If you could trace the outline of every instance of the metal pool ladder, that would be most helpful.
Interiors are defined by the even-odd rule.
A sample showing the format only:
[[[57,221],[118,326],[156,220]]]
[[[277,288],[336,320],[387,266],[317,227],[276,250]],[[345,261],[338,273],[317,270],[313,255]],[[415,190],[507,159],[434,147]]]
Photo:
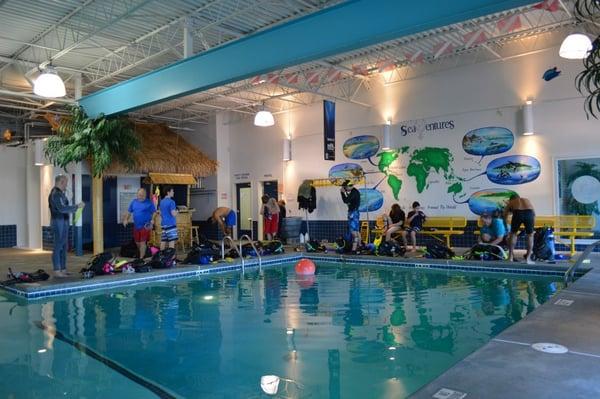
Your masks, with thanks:
[[[239,257],[241,261],[242,271],[243,275],[245,272],[245,264],[244,259],[241,253],[241,245],[239,250],[232,238],[231,236],[224,236],[221,242],[221,259],[224,260],[225,258],[225,242],[227,241],[231,244],[231,248],[235,250],[238,254]]]
[[[584,261],[589,260],[589,256],[594,249],[599,245],[600,245],[600,241],[596,241],[586,247],[586,248],[573,265],[569,267],[564,276],[564,282],[566,286],[570,282],[574,282],[574,276],[575,272],[580,265],[584,263]]]
[[[243,253],[242,248],[244,240],[248,241],[258,257],[259,271],[260,272],[262,268],[262,261],[261,256],[253,242],[251,238],[247,235],[244,235],[240,238],[239,243],[239,249],[238,253]]]

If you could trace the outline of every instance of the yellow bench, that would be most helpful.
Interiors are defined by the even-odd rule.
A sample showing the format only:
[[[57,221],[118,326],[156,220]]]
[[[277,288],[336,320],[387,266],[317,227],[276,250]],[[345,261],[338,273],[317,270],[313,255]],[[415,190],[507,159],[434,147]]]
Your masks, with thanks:
[[[553,227],[556,231],[556,220],[554,216],[536,216],[534,224],[534,228],[547,227]],[[480,217],[477,221],[477,225],[480,230],[483,225],[481,218]],[[508,219],[508,227],[510,227],[511,216]],[[477,230],[473,234],[479,235],[481,231]]]
[[[535,217],[534,228],[549,227],[553,228],[555,237],[564,237],[569,239],[570,255],[575,254],[575,238],[589,238],[594,236],[593,228],[595,227],[595,219],[593,216],[585,215],[575,215],[547,216],[541,215]],[[478,227],[481,228],[482,223],[480,218],[478,221]],[[480,231],[475,231],[475,234],[480,234]]]
[[[555,237],[564,237],[569,239],[570,252],[571,256],[575,254],[575,238],[589,238],[594,236],[593,228],[595,227],[595,217],[588,215],[563,215],[555,217],[555,224],[554,233]]]
[[[441,216],[439,217],[433,216],[428,217],[423,225],[423,229],[420,234],[431,236],[443,242],[444,240],[436,236],[444,236],[446,245],[449,249],[451,246],[450,240],[452,235],[463,235],[467,222],[466,217],[460,216]]]
[[[423,226],[423,229],[418,233],[420,234],[432,236],[440,241],[445,242],[446,246],[450,248],[451,246],[450,240],[452,235],[462,235],[467,224],[466,218],[462,216],[428,216]],[[437,236],[445,237],[443,239]]]

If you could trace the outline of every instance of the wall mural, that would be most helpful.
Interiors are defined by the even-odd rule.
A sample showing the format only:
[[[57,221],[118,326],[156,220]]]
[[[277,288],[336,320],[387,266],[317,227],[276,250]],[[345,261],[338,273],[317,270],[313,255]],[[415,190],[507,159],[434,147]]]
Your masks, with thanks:
[[[581,159],[565,159],[557,161],[558,181],[558,193],[559,213],[562,215],[590,215],[594,216],[596,220],[595,231],[600,231],[600,158],[583,158]]]
[[[409,187],[412,194],[404,194],[402,199],[405,203],[413,200],[407,197],[425,193],[435,185],[434,200],[426,209],[455,212],[459,204],[467,204],[471,212],[477,215],[501,209],[515,191],[509,189],[480,187],[475,179],[485,175],[490,183],[504,186],[511,186],[525,184],[535,181],[541,175],[541,165],[538,159],[528,155],[506,155],[491,160],[484,169],[481,163],[484,157],[502,154],[511,150],[516,142],[513,132],[508,128],[496,126],[488,126],[469,130],[457,144],[467,155],[461,161],[459,170],[455,164],[456,154],[450,148],[426,145],[430,135],[435,137],[430,142],[440,143],[440,136],[445,140],[451,139],[450,135],[441,136],[436,130],[451,130],[455,128],[455,121],[450,121],[437,129],[429,129],[428,126],[438,126],[434,123],[423,123],[415,127],[410,133],[414,135],[411,144],[416,140],[424,141],[423,145],[402,146],[398,148],[380,151],[379,139],[375,135],[363,134],[348,138],[343,144],[342,150],[346,158],[357,161],[356,163],[344,163],[336,165],[329,170],[329,178],[340,179],[363,175],[368,177],[366,187],[360,189],[363,203],[360,212],[373,212],[383,207],[386,189],[377,189],[384,181],[395,201],[400,201],[403,188]],[[445,199],[440,197],[442,186],[444,192],[448,195]]]
[[[364,171],[361,165],[354,163],[344,163],[332,166],[329,171],[328,176],[332,181],[332,184],[339,179],[346,179],[359,177],[364,175]]]
[[[503,189],[486,189],[473,193],[466,202],[456,202],[460,204],[467,203],[471,212],[477,215],[481,215],[484,213],[491,213],[502,210],[508,201],[511,195],[516,194],[515,191]]]
[[[347,158],[356,160],[367,159],[375,155],[379,151],[380,145],[378,138],[376,136],[368,135],[363,135],[359,136],[353,137],[344,142],[343,147],[343,153]]]
[[[360,188],[359,190],[361,197],[361,202],[359,210],[361,212],[373,212],[378,210],[382,208],[384,201],[384,197],[381,192],[374,188]]]
[[[488,164],[485,171],[469,179],[462,181],[470,181],[480,176],[486,175],[489,181],[496,184],[503,185],[513,185],[524,184],[536,180],[539,176],[541,172],[541,164],[536,158],[525,155],[512,155],[495,159]]]
[[[509,129],[501,127],[484,127],[472,130],[466,133],[462,141],[462,145],[465,152],[471,155],[481,156],[479,163],[486,156],[500,154],[508,151],[514,146],[514,135]]]

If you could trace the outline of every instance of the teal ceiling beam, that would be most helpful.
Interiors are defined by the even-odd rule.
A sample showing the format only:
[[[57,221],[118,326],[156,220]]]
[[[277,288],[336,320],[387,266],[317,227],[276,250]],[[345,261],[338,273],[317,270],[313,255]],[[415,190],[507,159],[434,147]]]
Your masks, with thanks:
[[[413,1],[391,0],[351,0],[346,2],[257,33],[104,89],[82,98],[79,102],[89,116],[119,114],[269,72],[312,61],[420,32],[448,25],[509,9],[539,2],[527,0],[429,0]]]

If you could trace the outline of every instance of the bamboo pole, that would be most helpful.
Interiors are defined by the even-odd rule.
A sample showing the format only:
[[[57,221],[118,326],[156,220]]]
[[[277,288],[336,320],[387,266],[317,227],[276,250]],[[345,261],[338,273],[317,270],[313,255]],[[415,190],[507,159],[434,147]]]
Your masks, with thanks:
[[[92,177],[92,200],[93,222],[93,251],[95,255],[104,251],[103,228],[103,181],[102,177]]]

